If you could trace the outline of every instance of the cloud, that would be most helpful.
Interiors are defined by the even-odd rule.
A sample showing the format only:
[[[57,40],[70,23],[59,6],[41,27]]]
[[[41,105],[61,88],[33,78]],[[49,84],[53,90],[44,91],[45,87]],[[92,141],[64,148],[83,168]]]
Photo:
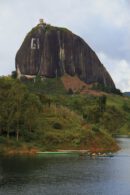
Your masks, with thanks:
[[[100,52],[102,53],[98,53],[98,55],[100,59],[103,63],[112,77],[115,83],[117,88],[119,88],[123,91],[130,91],[130,69],[129,62],[124,59],[114,59],[109,56],[108,56],[104,53]]]

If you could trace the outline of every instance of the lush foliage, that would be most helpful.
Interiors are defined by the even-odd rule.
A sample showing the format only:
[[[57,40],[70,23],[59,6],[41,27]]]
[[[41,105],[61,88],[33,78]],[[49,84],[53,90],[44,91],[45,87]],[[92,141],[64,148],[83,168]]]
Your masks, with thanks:
[[[16,136],[17,140],[19,139],[19,135],[24,135],[24,131],[26,130],[28,134],[34,131],[39,128],[39,123],[40,111],[42,107],[42,105],[39,99],[35,94],[29,93],[26,87],[18,81],[12,79],[8,77],[3,77],[5,78],[0,78],[0,129],[1,135],[6,134],[9,138],[11,135]]]
[[[6,143],[8,145],[9,143],[17,145],[16,143],[26,143],[34,145],[43,150],[47,150],[59,148],[67,149],[74,148],[97,149],[105,148],[105,150],[110,150],[116,146],[110,134],[129,133],[130,125],[130,99],[122,97],[118,95],[109,95],[97,96],[72,94],[72,93],[67,94],[65,91],[59,78],[53,79],[47,79],[41,82],[38,76],[34,82],[26,82],[26,86],[19,81],[10,77],[1,77],[0,80],[0,144]],[[17,140],[12,142],[8,140]]]
[[[103,91],[109,93],[118,94],[116,95],[121,95],[122,96],[123,95],[121,91],[120,90],[116,88],[112,88],[98,83],[95,84],[91,87],[93,88],[91,89]]]

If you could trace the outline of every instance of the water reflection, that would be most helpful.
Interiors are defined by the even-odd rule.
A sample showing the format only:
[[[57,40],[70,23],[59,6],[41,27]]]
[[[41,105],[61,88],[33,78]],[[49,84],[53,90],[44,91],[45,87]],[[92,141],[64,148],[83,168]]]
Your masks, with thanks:
[[[95,194],[112,195],[116,194],[121,195],[130,195],[130,158],[128,157],[130,154],[130,139],[117,139],[123,149],[113,156],[112,158],[105,157],[92,159],[92,158],[85,156],[72,155],[48,156],[26,157],[1,157],[0,162],[0,195],[13,195],[17,194],[22,195],[41,195],[39,194],[52,195],[87,195],[85,194],[91,195]],[[128,155],[124,157],[123,155]]]

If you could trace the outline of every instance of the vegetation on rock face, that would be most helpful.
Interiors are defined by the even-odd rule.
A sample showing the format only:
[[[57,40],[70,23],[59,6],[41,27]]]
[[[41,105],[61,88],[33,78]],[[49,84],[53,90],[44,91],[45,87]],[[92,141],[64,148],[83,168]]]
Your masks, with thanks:
[[[47,80],[41,82],[37,79],[35,83],[28,82],[25,86],[19,81],[10,77],[1,77],[0,80],[0,140],[1,150],[6,146],[15,148],[25,145],[28,147],[35,147],[44,150],[67,149],[89,149],[92,151],[107,151],[116,150],[118,147],[110,135],[125,133],[129,134],[130,124],[130,99],[128,98],[117,95],[108,95],[98,96],[69,94],[65,92],[61,82],[57,79]]]

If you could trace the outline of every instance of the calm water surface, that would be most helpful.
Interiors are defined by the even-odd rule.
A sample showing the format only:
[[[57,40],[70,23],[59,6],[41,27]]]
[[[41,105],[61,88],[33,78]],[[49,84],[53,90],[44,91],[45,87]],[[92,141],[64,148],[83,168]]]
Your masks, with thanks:
[[[0,195],[88,195],[130,195],[130,139],[122,138],[118,140],[122,148],[114,157],[100,157],[93,159],[86,156],[82,157],[77,155],[59,155],[47,156],[41,155],[34,157],[0,157]]]

